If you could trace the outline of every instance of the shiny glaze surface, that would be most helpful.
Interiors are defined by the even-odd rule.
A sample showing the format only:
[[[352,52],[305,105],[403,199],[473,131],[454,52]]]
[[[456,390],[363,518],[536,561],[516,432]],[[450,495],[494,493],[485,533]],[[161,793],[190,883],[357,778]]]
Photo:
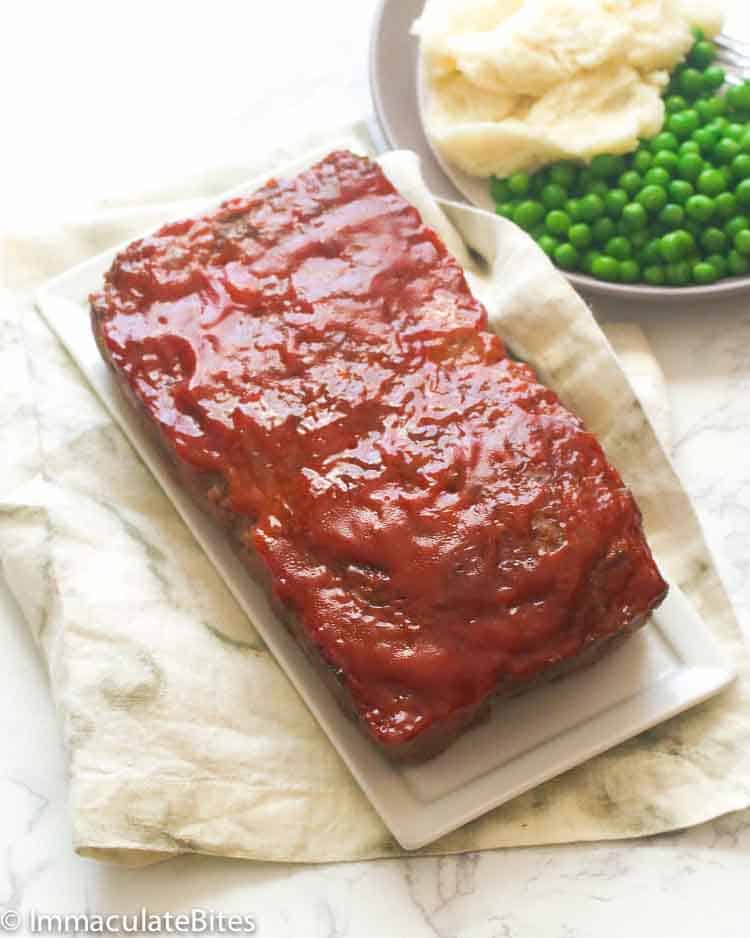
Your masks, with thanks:
[[[370,733],[386,747],[407,741],[434,724],[476,707],[500,684],[525,681],[648,613],[665,590],[644,540],[636,504],[594,438],[525,365],[508,358],[501,339],[487,329],[485,310],[470,294],[462,272],[434,233],[369,160],[339,151],[294,179],[272,182],[253,195],[228,201],[213,215],[172,224],[120,253],[92,303],[112,362],[123,374],[181,460],[203,476],[218,506],[243,519],[242,536],[266,565],[276,597],[291,610],[349,692]]]

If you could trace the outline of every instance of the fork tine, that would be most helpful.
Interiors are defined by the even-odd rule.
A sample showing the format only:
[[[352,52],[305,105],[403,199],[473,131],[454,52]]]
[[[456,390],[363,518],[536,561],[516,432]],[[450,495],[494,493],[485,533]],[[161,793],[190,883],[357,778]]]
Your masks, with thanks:
[[[713,40],[718,46],[729,49],[733,51],[745,51],[750,50],[750,40],[741,39],[737,37],[729,35],[725,33],[719,33]]]
[[[742,62],[728,56],[719,55],[716,60],[717,64],[729,70],[745,75],[750,74],[750,62]]]
[[[737,45],[750,45],[750,38],[746,35],[740,35],[734,34],[724,31],[723,31],[714,37],[714,41],[724,42]]]
[[[719,49],[717,53],[717,59],[734,65],[741,68],[746,68],[750,67],[750,53],[739,53],[732,50],[724,49]]]

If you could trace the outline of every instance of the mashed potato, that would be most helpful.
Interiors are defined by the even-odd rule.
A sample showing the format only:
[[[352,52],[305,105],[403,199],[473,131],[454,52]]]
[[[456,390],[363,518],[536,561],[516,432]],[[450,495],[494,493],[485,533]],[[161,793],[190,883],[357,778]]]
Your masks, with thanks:
[[[662,126],[664,114],[661,96],[671,69],[684,58],[692,44],[691,26],[697,25],[713,36],[721,27],[722,14],[712,0],[428,0],[413,30],[421,37],[421,56],[426,95],[425,123],[429,137],[446,159],[472,176],[505,175],[521,170],[532,170],[557,159],[588,160],[598,153],[622,153],[635,149],[639,138],[656,134]]]

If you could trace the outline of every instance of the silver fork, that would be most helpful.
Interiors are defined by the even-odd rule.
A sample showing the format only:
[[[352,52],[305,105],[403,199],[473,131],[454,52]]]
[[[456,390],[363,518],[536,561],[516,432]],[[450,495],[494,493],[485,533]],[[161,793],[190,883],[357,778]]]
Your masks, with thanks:
[[[740,84],[744,81],[750,80],[750,41],[743,40],[721,33],[713,39],[717,47],[717,63],[726,71],[726,83],[734,85]]]

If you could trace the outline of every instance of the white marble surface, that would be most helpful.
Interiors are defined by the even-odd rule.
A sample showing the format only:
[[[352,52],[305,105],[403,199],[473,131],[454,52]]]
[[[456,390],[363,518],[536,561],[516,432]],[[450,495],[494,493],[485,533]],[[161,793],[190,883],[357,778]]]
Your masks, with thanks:
[[[744,893],[750,880],[750,810],[686,832],[634,842],[501,851],[456,857],[306,867],[247,863],[190,857],[136,872],[102,867],[72,855],[67,817],[65,767],[42,666],[19,614],[4,590],[0,590],[0,717],[3,745],[0,757],[0,905],[44,911],[128,912],[143,906],[154,912],[200,907],[255,915],[259,934],[276,938],[354,938],[374,936],[505,938],[602,938],[679,934],[684,938],[745,938],[750,933]],[[86,210],[112,195],[153,186],[215,162],[240,162],[259,133],[281,139],[355,118],[369,109],[366,75],[367,38],[374,0],[322,0],[317,5],[281,0],[260,9],[260,3],[46,4],[30,0],[24,4],[5,4],[0,12],[0,80],[17,93],[3,97],[0,116],[7,133],[23,145],[6,149],[0,191],[4,227],[43,223]],[[750,474],[747,457],[750,422],[750,297],[714,307],[641,308],[594,304],[602,318],[631,318],[644,327],[667,377],[674,411],[675,462],[694,499],[744,628],[750,628]],[[169,81],[169,94],[144,99],[152,76]],[[177,38],[164,53],[159,35],[169,28]],[[207,130],[194,118],[205,113],[214,115]],[[32,48],[41,67],[29,68]],[[188,68],[199,50],[201,68]]]

